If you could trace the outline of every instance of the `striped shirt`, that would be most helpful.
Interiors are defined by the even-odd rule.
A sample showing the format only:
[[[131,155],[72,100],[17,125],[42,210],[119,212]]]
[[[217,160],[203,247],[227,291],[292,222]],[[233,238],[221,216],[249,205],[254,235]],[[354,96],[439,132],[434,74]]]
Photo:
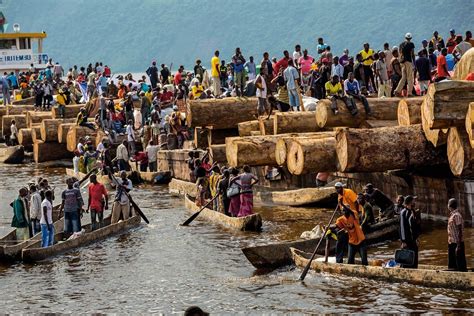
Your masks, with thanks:
[[[463,242],[463,231],[464,229],[463,220],[462,216],[458,210],[456,210],[451,213],[449,218],[448,221],[447,229],[448,235],[448,243],[450,244],[454,243],[459,244],[457,243]],[[459,224],[461,227],[461,240],[459,240]]]

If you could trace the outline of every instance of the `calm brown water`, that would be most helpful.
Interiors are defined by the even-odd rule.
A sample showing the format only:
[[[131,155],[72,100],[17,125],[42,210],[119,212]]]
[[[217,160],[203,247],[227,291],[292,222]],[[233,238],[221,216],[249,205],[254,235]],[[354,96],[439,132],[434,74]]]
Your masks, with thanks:
[[[471,292],[427,288],[405,284],[386,283],[370,280],[309,273],[304,283],[296,282],[301,270],[289,267],[263,275],[258,275],[239,249],[246,246],[296,238],[305,230],[309,230],[319,221],[328,221],[328,210],[271,208],[261,210],[264,217],[264,231],[259,234],[234,234],[197,220],[186,228],[178,226],[188,215],[182,199],[169,196],[166,187],[146,187],[132,194],[152,223],[131,232],[34,265],[18,263],[0,267],[0,313],[29,313],[38,312],[147,314],[152,313],[181,313],[189,305],[197,305],[214,314],[324,313],[453,312],[464,311],[474,313],[474,299]],[[3,206],[0,210],[0,231],[2,235],[10,230],[11,210],[8,204],[15,197],[18,187],[34,177],[45,174],[56,187],[58,197],[65,178],[63,169],[36,169],[31,166],[11,167],[0,165],[0,195]],[[420,257],[421,263],[446,264],[446,234],[444,224],[440,227],[427,223],[434,228],[423,235]],[[370,251],[371,257],[388,258],[399,244],[393,243]],[[469,263],[473,266],[473,252],[474,231],[470,227],[466,232],[466,244]]]

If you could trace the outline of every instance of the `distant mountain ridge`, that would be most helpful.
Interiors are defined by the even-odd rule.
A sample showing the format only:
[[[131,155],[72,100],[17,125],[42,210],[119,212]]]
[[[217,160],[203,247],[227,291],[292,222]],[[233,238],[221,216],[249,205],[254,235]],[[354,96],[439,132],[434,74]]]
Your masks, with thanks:
[[[86,66],[90,62],[101,61],[111,66],[113,72],[143,72],[153,59],[160,63],[173,64],[173,71],[181,64],[191,70],[196,59],[201,59],[207,68],[215,49],[221,50],[221,59],[229,60],[235,48],[240,46],[245,57],[254,56],[256,61],[260,61],[263,52],[268,51],[271,56],[281,57],[284,49],[291,51],[298,42],[303,48],[308,48],[311,55],[316,55],[316,38],[322,36],[335,54],[339,56],[344,48],[348,48],[351,55],[360,50],[364,42],[369,42],[374,49],[381,49],[384,42],[389,42],[392,47],[403,41],[403,35],[407,32],[413,33],[415,45],[419,46],[422,39],[429,39],[435,29],[445,38],[451,28],[464,35],[466,30],[474,27],[474,0],[431,0],[427,1],[385,0],[371,1],[367,0],[347,1],[298,0],[293,2],[282,0],[242,0],[238,1],[222,0],[119,0],[15,0],[3,11],[10,26],[19,22],[22,31],[47,32],[44,51],[67,67],[77,64]]]

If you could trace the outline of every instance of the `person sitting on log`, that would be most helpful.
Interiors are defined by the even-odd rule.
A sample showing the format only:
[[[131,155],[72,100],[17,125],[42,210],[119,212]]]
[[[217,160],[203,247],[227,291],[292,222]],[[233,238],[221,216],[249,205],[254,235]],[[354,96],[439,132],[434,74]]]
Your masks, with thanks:
[[[80,126],[84,126],[93,130],[94,131],[95,131],[95,127],[93,123],[86,121],[88,120],[88,116],[87,112],[85,108],[81,108],[80,111],[77,116],[76,123],[76,124]]]
[[[353,73],[351,71],[348,75],[348,80],[347,78],[344,82],[344,89],[345,93],[353,107],[356,108],[355,104],[354,99],[361,101],[364,107],[365,111],[367,115],[370,115],[371,111],[366,97],[365,96],[361,94],[359,83],[355,78]]]
[[[343,90],[341,84],[339,80],[339,76],[333,75],[331,81],[326,82],[325,87],[326,93],[326,97],[332,102],[331,109],[336,116],[339,112],[337,106],[337,99],[342,100],[345,104],[347,108],[352,115],[356,115],[358,113],[357,109],[349,102],[348,98],[344,95]]]
[[[372,183],[368,183],[364,189],[367,195],[368,201],[373,205],[377,205],[380,209],[380,219],[384,218],[386,219],[394,217],[394,204],[389,197],[386,196],[383,192],[376,188],[375,189]]]

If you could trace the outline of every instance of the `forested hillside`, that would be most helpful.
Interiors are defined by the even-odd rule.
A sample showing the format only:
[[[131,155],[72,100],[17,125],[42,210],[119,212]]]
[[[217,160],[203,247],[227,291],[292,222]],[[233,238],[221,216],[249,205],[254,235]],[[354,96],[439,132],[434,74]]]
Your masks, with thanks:
[[[347,1],[299,0],[295,1],[277,0],[242,0],[238,1],[222,0],[12,0],[3,0],[3,10],[11,27],[13,23],[20,23],[22,31],[45,31],[49,34],[45,44],[45,52],[66,66],[73,64],[83,65],[90,62],[103,61],[110,65],[114,71],[143,71],[152,59],[169,64],[173,62],[175,70],[178,64],[184,64],[188,69],[192,67],[195,59],[200,57],[207,66],[215,49],[219,49],[223,59],[229,59],[235,47],[240,46],[245,56],[255,55],[260,60],[262,51],[269,51],[271,56],[280,56],[283,49],[293,50],[294,44],[299,43],[310,50],[310,54],[315,54],[316,38],[322,36],[338,55],[346,47],[352,52],[361,49],[362,43],[368,41],[377,49],[387,40],[391,45],[398,45],[406,32],[411,32],[417,45],[424,38],[429,38],[433,30],[437,29],[444,38],[450,29],[455,28],[458,33],[464,33],[467,28],[474,28],[474,0],[439,0],[419,1],[397,0],[351,0]]]

